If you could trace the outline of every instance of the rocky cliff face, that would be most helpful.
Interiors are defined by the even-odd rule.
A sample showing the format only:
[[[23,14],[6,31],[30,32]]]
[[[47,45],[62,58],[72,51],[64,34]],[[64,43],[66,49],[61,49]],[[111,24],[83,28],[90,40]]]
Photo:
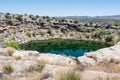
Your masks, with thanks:
[[[52,54],[48,54],[40,53],[36,51],[19,51],[12,48],[0,48],[0,79],[7,80],[59,80],[61,74],[65,73],[69,71],[75,71],[81,78],[81,80],[102,80],[100,79],[107,80],[119,80],[120,78],[120,43],[108,48],[104,48],[94,52],[90,53],[87,53],[83,56],[77,58],[79,59],[75,59],[65,56]]]

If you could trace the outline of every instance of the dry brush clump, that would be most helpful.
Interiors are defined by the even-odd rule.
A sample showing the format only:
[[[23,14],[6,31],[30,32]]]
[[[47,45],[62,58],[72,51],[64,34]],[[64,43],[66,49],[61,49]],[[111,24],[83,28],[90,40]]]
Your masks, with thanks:
[[[74,71],[68,71],[68,72],[61,75],[59,80],[80,80],[81,79],[79,75]]]
[[[9,56],[12,56],[16,49],[12,47],[7,47],[6,49]]]
[[[5,74],[9,74],[9,75],[14,72],[14,70],[12,66],[10,65],[5,65],[7,66],[3,66],[3,71]]]
[[[87,69],[89,70],[93,70],[102,71],[110,73],[120,73],[120,64],[108,63],[100,63],[100,64],[92,66],[88,66]]]
[[[15,58],[14,56],[15,60],[21,60],[21,56],[15,56]]]
[[[47,73],[42,74],[40,80],[42,80],[53,77],[53,75],[47,72]]]
[[[37,61],[38,65],[37,63],[37,71],[41,73],[45,66],[46,62],[44,61]]]

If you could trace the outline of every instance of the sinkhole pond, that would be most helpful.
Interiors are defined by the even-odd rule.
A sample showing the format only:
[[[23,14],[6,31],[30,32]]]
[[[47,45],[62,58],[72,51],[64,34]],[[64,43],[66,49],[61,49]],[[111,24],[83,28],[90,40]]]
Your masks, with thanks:
[[[36,41],[31,41],[27,43],[23,44],[20,45],[20,48],[26,50],[35,50],[41,52],[39,53],[44,53],[59,54],[69,56],[77,57],[82,56],[87,52],[90,52],[95,51],[99,49],[111,46],[112,44],[105,43],[101,42],[89,41],[73,40],[65,39],[52,39],[48,40],[44,40]]]

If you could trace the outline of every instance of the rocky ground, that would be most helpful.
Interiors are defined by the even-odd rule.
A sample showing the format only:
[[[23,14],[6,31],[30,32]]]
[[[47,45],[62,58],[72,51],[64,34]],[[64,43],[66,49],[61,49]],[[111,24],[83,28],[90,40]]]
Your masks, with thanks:
[[[53,38],[73,39],[86,40],[91,40],[107,42],[113,42],[115,43],[120,40],[119,38],[120,34],[120,28],[118,24],[118,26],[112,25],[115,24],[114,20],[106,21],[91,22],[91,21],[86,22],[82,22],[75,20],[70,19],[54,18],[54,17],[52,18],[48,16],[29,15],[25,14],[24,15],[16,14],[12,14],[8,13],[4,14],[5,13],[0,13],[0,41],[2,42],[15,41],[19,43],[22,43],[27,42],[33,40],[43,40]]]
[[[60,80],[61,76],[70,71],[74,71],[80,78],[80,80],[120,80],[120,43],[117,44],[111,47],[98,50],[98,51],[87,53],[83,56],[76,58],[69,57],[62,55],[48,54],[40,53],[36,51],[29,51],[15,50],[15,49],[10,47],[4,48],[0,48],[0,80]]]

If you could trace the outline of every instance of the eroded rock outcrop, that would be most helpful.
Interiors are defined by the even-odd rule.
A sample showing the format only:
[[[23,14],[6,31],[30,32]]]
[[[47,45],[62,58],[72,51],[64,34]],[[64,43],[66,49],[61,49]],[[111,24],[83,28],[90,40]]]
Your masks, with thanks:
[[[60,55],[50,54],[40,54],[40,55],[37,59],[37,60],[41,60],[46,61],[46,62],[52,64],[57,65],[61,66],[59,65],[64,66],[75,66],[76,64],[76,62],[72,59],[68,57]]]
[[[17,51],[13,53],[13,56],[19,56],[23,57],[34,56],[39,56],[40,53],[36,51]]]
[[[83,56],[82,57],[78,57],[78,61],[83,65],[96,65],[100,63],[101,62],[109,62],[116,63],[120,63],[120,43],[117,44],[113,46],[108,48],[104,48],[96,51],[95,52],[91,52],[87,53]]]

